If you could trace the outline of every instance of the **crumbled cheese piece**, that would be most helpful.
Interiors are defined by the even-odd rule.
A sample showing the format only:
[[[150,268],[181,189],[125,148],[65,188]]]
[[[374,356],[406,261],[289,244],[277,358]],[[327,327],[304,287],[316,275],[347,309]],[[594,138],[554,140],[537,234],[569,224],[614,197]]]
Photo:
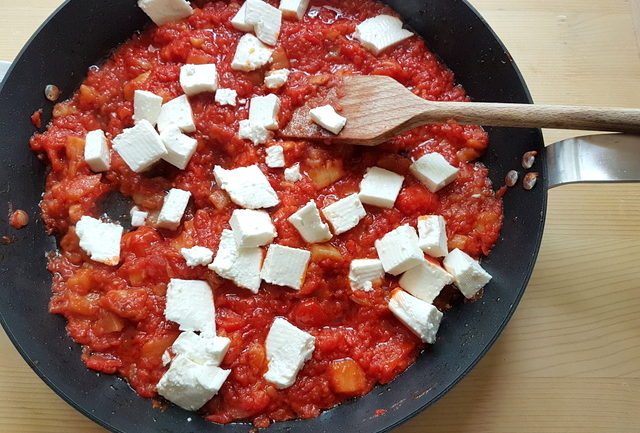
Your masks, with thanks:
[[[446,270],[453,275],[454,283],[466,298],[471,298],[492,279],[491,275],[484,270],[478,262],[464,252],[456,248],[450,252],[444,259],[443,264]]]
[[[428,215],[418,217],[417,226],[419,237],[419,245],[422,250],[433,257],[442,257],[446,256],[448,252],[447,237],[444,217],[437,215]]]
[[[163,366],[167,366],[171,361],[171,354],[170,354],[168,349],[164,351],[161,358],[162,364]]]
[[[424,342],[431,344],[435,342],[436,335],[443,315],[436,307],[409,294],[399,289],[393,292],[388,305],[392,313]]]
[[[325,242],[331,239],[332,235],[330,231],[329,225],[323,222],[315,202],[311,199],[307,204],[291,215],[288,220],[298,231],[305,241],[309,243]]]
[[[419,243],[418,236],[414,228],[405,224],[385,234],[382,238],[375,241],[375,246],[385,271],[393,275],[398,275],[420,264],[425,260],[423,251],[419,248]]]
[[[252,25],[256,35],[263,43],[270,45],[275,45],[280,34],[282,15],[282,11],[261,0],[246,0],[245,19],[245,23]]]
[[[145,170],[163,157],[167,155],[167,151],[160,137],[151,124],[147,120],[142,120],[133,127],[126,129],[120,134],[113,139],[113,148],[122,158],[132,171],[136,172],[140,172]]]
[[[131,209],[130,213],[131,219],[131,226],[133,227],[137,227],[144,226],[149,214],[148,212],[142,211],[136,206],[135,206]]]
[[[158,131],[162,132],[172,127],[177,127],[184,132],[188,133],[196,131],[196,127],[194,122],[192,110],[187,95],[182,95],[162,105],[160,113],[157,122]]]
[[[269,94],[265,96],[256,96],[251,98],[249,110],[249,120],[252,126],[260,126],[272,130],[278,129],[278,113],[280,109],[280,98],[274,94]]]
[[[246,15],[246,9],[247,5],[245,1],[242,5],[236,14],[231,20],[232,26],[238,30],[246,32],[250,32],[253,31],[253,24],[247,23],[245,19]]]
[[[166,161],[180,169],[185,169],[188,163],[195,152],[197,147],[197,140],[182,133],[178,127],[171,127],[161,133],[160,137],[167,150],[167,154],[162,158]]]
[[[193,10],[186,0],[138,0],[138,5],[152,20],[158,27],[169,22],[188,17],[193,13]]]
[[[410,167],[412,174],[426,186],[430,191],[434,193],[441,189],[445,186],[454,181],[459,170],[448,163],[443,156],[438,153],[429,153],[416,160]]]
[[[268,283],[284,286],[299,290],[304,281],[308,263],[311,255],[309,251],[276,244],[271,244],[268,249],[261,273],[261,278]]]
[[[396,199],[401,189],[404,179],[404,177],[391,171],[377,167],[370,167],[367,170],[360,184],[360,190],[359,195],[360,199],[363,203],[386,208],[393,208]]]
[[[263,251],[259,248],[242,248],[237,245],[234,233],[230,230],[226,229],[222,231],[217,253],[213,262],[208,268],[215,271],[219,276],[230,280],[240,287],[248,289],[253,293],[257,293],[260,286],[260,272],[263,256]]]
[[[94,130],[87,133],[85,138],[84,157],[91,170],[95,172],[101,172],[109,170],[111,161],[109,148],[107,144],[107,140],[103,130]]]
[[[322,213],[332,226],[334,234],[338,235],[347,231],[355,227],[366,214],[366,212],[357,194],[352,194],[335,202],[323,208]]]
[[[339,134],[346,124],[347,120],[346,118],[338,114],[331,105],[326,105],[314,108],[309,111],[311,119],[317,124],[329,131],[335,134]]]
[[[356,29],[354,36],[364,47],[376,55],[388,48],[412,36],[412,32],[402,28],[402,21],[395,17],[388,15],[381,15],[367,19],[355,27]]]
[[[224,88],[218,88],[215,94],[215,102],[221,105],[225,105],[236,106],[236,102],[237,94],[236,90],[232,89]]]
[[[191,331],[187,331],[180,334],[171,347],[172,351],[177,355],[183,355],[195,362],[202,365],[210,365],[219,366],[223,359],[230,345],[230,339],[225,337],[203,335],[199,335]]]
[[[211,336],[215,336],[215,310],[212,291],[208,283],[204,281],[195,280],[171,279],[168,285],[166,295],[165,315],[166,319],[177,323],[181,331],[198,331]]]
[[[264,81],[265,86],[270,89],[275,89],[279,88],[284,85],[287,81],[291,70],[284,68],[281,69],[273,70],[266,73]]]
[[[149,91],[139,90],[135,90],[134,95],[134,113],[133,117],[135,124],[142,120],[146,120],[154,126],[156,125],[158,117],[160,113],[163,101],[162,97]]]
[[[366,292],[373,290],[373,283],[383,278],[385,273],[383,268],[382,263],[379,259],[355,259],[351,261],[349,276],[350,285],[353,290],[363,290]]]
[[[239,247],[259,247],[271,243],[277,235],[275,228],[268,213],[264,211],[253,210],[249,209],[237,209],[233,211],[230,223],[237,243]]]
[[[92,260],[98,262],[113,266],[117,265],[120,260],[120,245],[123,229],[121,225],[110,223],[105,223],[97,219],[87,216],[82,216],[76,225],[75,230],[79,240],[79,246],[90,256]]]
[[[279,145],[275,145],[265,149],[266,153],[265,161],[268,167],[273,168],[280,168],[285,166],[285,162],[284,153],[283,147]]]
[[[300,163],[295,163],[293,166],[289,167],[284,170],[284,176],[285,180],[292,182],[296,182],[302,179],[302,175],[300,169]]]
[[[414,296],[431,304],[445,286],[453,282],[453,277],[440,266],[427,260],[405,272],[399,280],[399,286]]]
[[[300,20],[302,19],[307,9],[309,4],[309,0],[281,0],[280,3],[279,8],[282,12],[284,17],[293,18]]]
[[[268,370],[264,376],[267,381],[274,384],[277,388],[281,389],[289,387],[295,382],[297,374],[301,369],[306,361],[310,359],[315,348],[315,338],[310,334],[294,326],[285,319],[280,317],[276,317],[271,327],[267,336],[265,345],[266,349],[266,357],[268,361]]]
[[[239,126],[238,137],[243,139],[247,139],[253,142],[254,145],[263,144],[270,140],[273,134],[272,132],[261,126],[251,124],[250,119],[246,119],[239,122]]]
[[[157,227],[172,230],[177,229],[182,219],[185,210],[191,195],[190,191],[185,191],[173,187],[165,197],[163,205],[157,219]]]
[[[257,38],[251,34],[246,34],[241,37],[235,52],[235,54],[231,64],[232,69],[244,71],[252,71],[261,68],[270,62],[273,50],[265,45]]]
[[[180,73],[180,84],[183,90],[189,97],[204,92],[215,92],[218,87],[218,76],[217,69],[215,64],[186,64],[181,66]]]
[[[252,209],[267,208],[272,207],[280,203],[277,195],[275,191],[271,186],[268,180],[257,165],[251,165],[230,170],[226,170],[219,166],[214,166],[214,177],[219,186],[227,192],[233,202],[242,207]]]
[[[212,261],[213,257],[213,251],[208,248],[200,246],[195,246],[191,248],[181,248],[180,252],[185,259],[188,266],[192,267],[201,266],[205,266],[209,265]]]

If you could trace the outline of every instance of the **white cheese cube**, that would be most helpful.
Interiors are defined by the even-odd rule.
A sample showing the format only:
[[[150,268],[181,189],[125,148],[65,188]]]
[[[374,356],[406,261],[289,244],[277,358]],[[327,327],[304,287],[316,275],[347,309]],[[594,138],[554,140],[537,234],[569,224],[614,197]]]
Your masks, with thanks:
[[[265,345],[266,349],[266,357],[268,361],[268,370],[264,376],[267,381],[274,384],[279,390],[291,386],[295,382],[297,374],[302,368],[305,362],[310,359],[315,348],[315,338],[310,334],[294,326],[285,319],[276,316],[267,336]]]
[[[298,291],[304,282],[307,266],[311,255],[309,251],[300,249],[292,248],[276,244],[271,244],[268,249],[261,273],[261,278],[268,283],[289,287]]]
[[[188,133],[197,131],[193,118],[193,114],[187,95],[182,95],[162,105],[160,113],[158,117],[157,124],[158,130],[162,132],[172,127],[177,127],[184,132]]]
[[[268,47],[252,34],[246,34],[241,37],[235,52],[235,54],[231,64],[232,69],[244,71],[252,71],[261,68],[270,62],[273,50]]]
[[[163,101],[162,97],[151,92],[142,90],[135,90],[134,95],[134,113],[133,117],[135,124],[142,120],[146,120],[154,126],[156,125],[158,117],[160,113]]]
[[[395,17],[387,15],[381,15],[367,19],[355,27],[356,29],[354,36],[364,47],[376,55],[388,48],[412,36],[412,32],[402,28],[402,21]]]
[[[453,277],[440,266],[429,261],[425,261],[405,272],[399,280],[399,286],[414,296],[431,304],[445,286],[453,282]]]
[[[252,25],[256,36],[263,42],[269,45],[275,45],[279,36],[281,28],[282,11],[261,0],[246,0],[245,19],[245,23]]]
[[[181,66],[180,73],[180,85],[186,95],[191,96],[205,92],[215,92],[218,87],[218,78],[217,69],[215,64],[186,64]]]
[[[275,206],[280,202],[275,191],[271,186],[268,180],[257,165],[251,165],[230,170],[226,170],[219,166],[214,166],[214,177],[219,186],[227,192],[233,202],[242,207],[252,209],[267,208]]]
[[[234,282],[237,286],[248,289],[254,294],[258,292],[260,285],[260,271],[262,264],[263,254],[261,248],[242,248],[238,246],[233,232],[226,229],[222,231],[217,253],[213,262],[208,268],[214,271],[221,277],[228,279]]]
[[[171,279],[168,285],[166,295],[165,315],[166,319],[177,323],[181,331],[198,331],[210,336],[215,336],[215,310],[212,291],[208,283],[204,281],[195,280]]]
[[[366,214],[366,212],[357,194],[353,194],[341,199],[322,209],[322,213],[332,226],[334,234],[338,235],[347,231],[355,227]]]
[[[375,246],[385,271],[393,275],[398,275],[425,261],[424,254],[419,247],[419,243],[418,236],[414,228],[405,224],[385,234],[382,238],[375,241]]]
[[[172,230],[177,229],[182,219],[185,210],[191,195],[190,191],[185,191],[173,187],[165,197],[163,205],[157,219],[157,227]]]
[[[450,252],[444,259],[443,264],[446,270],[453,275],[454,283],[466,298],[471,298],[492,279],[491,275],[484,270],[477,261],[464,252],[456,248]]]
[[[218,88],[215,94],[215,102],[221,105],[225,105],[236,106],[236,102],[237,94],[236,90],[232,89],[224,88]]]
[[[162,158],[166,161],[180,169],[185,169],[196,150],[197,146],[197,140],[186,135],[181,132],[180,129],[174,126],[163,131],[160,135],[160,137],[167,150],[167,154]]]
[[[419,245],[422,250],[433,257],[442,257],[446,256],[448,252],[447,237],[444,217],[437,215],[428,215],[418,217],[417,226],[419,237]]]
[[[394,315],[424,342],[431,344],[435,342],[436,336],[443,314],[434,306],[411,295],[398,289],[393,292],[388,304],[389,308]]]
[[[160,137],[151,124],[147,120],[142,120],[133,127],[126,129],[120,134],[113,139],[113,148],[122,158],[129,168],[135,172],[142,172],[167,155],[167,151]]]
[[[169,22],[188,17],[193,13],[193,10],[186,0],[138,0],[138,5],[152,20],[158,27]]]
[[[79,245],[90,257],[94,261],[113,266],[117,265],[120,260],[120,245],[123,229],[121,225],[110,223],[105,223],[97,219],[87,216],[82,216],[76,225],[75,230],[79,240]]]
[[[278,129],[278,113],[280,109],[280,98],[274,94],[269,94],[265,96],[256,96],[251,98],[249,110],[249,120],[252,126],[260,126],[272,130]]]
[[[264,211],[245,209],[237,209],[233,211],[230,223],[237,243],[239,247],[257,247],[265,245],[272,242],[277,235],[275,228],[268,213]]]
[[[144,211],[142,211],[136,206],[135,206],[131,209],[130,213],[131,219],[131,226],[133,227],[137,227],[144,226],[148,217],[149,213]]]
[[[281,0],[280,3],[279,8],[282,12],[283,16],[296,19],[301,20],[306,12],[309,4],[309,0]]]
[[[325,129],[335,134],[339,134],[346,124],[347,120],[346,118],[338,114],[331,105],[325,105],[323,106],[317,107],[310,110],[310,116],[313,121]]]
[[[275,145],[265,149],[266,153],[265,161],[268,167],[273,168],[280,168],[285,166],[285,162],[284,153],[283,147],[279,145]]]
[[[360,200],[364,203],[385,208],[393,208],[396,199],[401,189],[404,179],[404,177],[393,172],[379,167],[370,167],[367,170],[360,184],[360,190],[359,194]]]
[[[210,365],[219,366],[223,359],[230,345],[230,339],[225,337],[201,335],[188,331],[180,334],[171,347],[172,351],[177,355],[182,355],[199,364],[204,365]]]
[[[213,257],[213,251],[208,248],[200,246],[195,246],[191,248],[181,248],[180,252],[185,259],[188,266],[192,267],[201,266],[205,266],[209,265],[212,261]]]
[[[250,32],[253,31],[253,24],[247,23],[245,18],[246,16],[246,9],[247,5],[245,1],[242,5],[236,14],[231,20],[232,26],[238,30],[246,32]]]
[[[276,89],[282,87],[287,81],[291,70],[284,68],[281,69],[273,70],[266,73],[264,81],[265,86],[270,89]]]
[[[101,172],[109,170],[111,161],[109,148],[107,144],[107,140],[103,130],[94,130],[87,133],[85,138],[84,157],[91,170],[95,172]]]
[[[239,121],[239,126],[238,137],[243,139],[247,139],[253,142],[254,145],[263,144],[270,140],[273,134],[272,132],[261,126],[252,124],[249,119]]]
[[[445,186],[454,181],[459,170],[448,163],[443,156],[438,153],[430,153],[423,156],[414,162],[410,167],[412,174],[426,186],[430,191],[434,193],[441,189]]]
[[[214,365],[196,363],[184,355],[179,355],[173,361],[168,369],[157,384],[157,390],[160,395],[177,405],[186,410],[193,411],[197,410],[202,407],[205,403],[215,396],[227,378],[231,370],[224,370]]]
[[[349,276],[350,285],[353,290],[363,290],[366,292],[373,290],[373,286],[372,283],[378,281],[383,278],[385,273],[383,268],[382,263],[379,259],[356,259],[351,261]]]
[[[311,199],[307,204],[291,215],[288,220],[298,231],[305,241],[309,243],[325,242],[331,239],[332,235],[330,231],[329,225],[323,222],[315,202]]]
[[[296,182],[302,179],[302,175],[300,169],[300,163],[295,163],[293,166],[289,167],[284,170],[284,176],[285,180],[292,182]]]

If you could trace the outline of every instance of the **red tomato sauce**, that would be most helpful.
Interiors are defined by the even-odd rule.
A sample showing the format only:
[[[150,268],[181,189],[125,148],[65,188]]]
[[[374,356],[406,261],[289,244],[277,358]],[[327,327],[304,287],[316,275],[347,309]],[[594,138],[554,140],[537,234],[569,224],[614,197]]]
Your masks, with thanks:
[[[50,233],[60,236],[59,250],[49,258],[49,268],[54,277],[50,312],[65,316],[70,337],[83,346],[82,359],[90,369],[122,375],[142,397],[157,397],[155,386],[165,370],[160,357],[179,334],[177,324],[164,319],[165,293],[170,278],[206,280],[214,290],[218,334],[231,338],[231,346],[221,367],[232,371],[219,393],[200,410],[209,420],[223,423],[251,419],[256,426],[267,426],[271,421],[313,417],[348,398],[366,394],[378,383],[390,382],[413,362],[425,345],[388,312],[387,300],[398,279],[389,275],[372,292],[352,292],[347,279],[350,260],[376,256],[374,241],[402,223],[415,225],[417,216],[434,213],[445,215],[450,248],[460,248],[476,257],[487,254],[497,239],[502,222],[502,204],[493,191],[484,165],[472,161],[482,155],[488,144],[487,134],[479,127],[448,124],[420,127],[377,148],[333,147],[301,141],[274,140],[284,147],[288,166],[298,161],[306,176],[296,184],[284,180],[281,169],[269,169],[264,162],[265,148],[237,138],[238,122],[248,117],[248,102],[234,107],[216,105],[211,94],[200,94],[190,98],[197,126],[198,150],[184,171],[162,162],[143,174],[133,173],[114,151],[110,170],[102,174],[92,173],[83,158],[84,136],[92,129],[102,128],[110,139],[132,125],[133,93],[136,89],[153,91],[167,101],[182,94],[178,77],[183,63],[216,63],[221,87],[237,89],[239,100],[269,93],[263,85],[264,70],[246,73],[229,68],[241,34],[229,22],[240,6],[237,2],[196,2],[199,7],[190,18],[139,33],[115,51],[103,65],[90,68],[86,79],[72,99],[56,105],[46,132],[34,135],[30,143],[33,150],[46,155],[51,165],[41,206],[42,216]],[[413,37],[374,57],[351,36],[360,21],[382,13],[394,14],[388,7],[368,0],[314,0],[302,22],[284,20],[271,68],[289,67],[293,71],[286,85],[276,91],[281,101],[280,126],[284,126],[294,108],[313,92],[316,75],[379,74],[392,76],[424,99],[459,101],[468,100],[463,89],[455,84],[453,73],[437,61],[420,37]],[[300,292],[264,283],[256,296],[203,267],[189,268],[179,252],[180,248],[201,245],[216,250],[221,232],[227,225],[234,206],[213,179],[213,165],[231,168],[257,163],[278,193],[282,204],[269,210],[278,232],[275,243],[312,250],[312,259]],[[79,247],[74,225],[83,214],[98,217],[104,212],[100,204],[108,193],[118,192],[156,215],[167,190],[174,187],[190,191],[193,197],[180,228],[174,232],[143,227],[124,233],[120,264],[114,268],[91,261]],[[286,218],[313,198],[320,208],[356,191],[365,169],[375,164],[405,175],[405,182],[393,210],[366,206],[367,215],[357,227],[321,245],[307,245]],[[275,316],[281,316],[317,337],[314,355],[301,370],[294,385],[281,391],[263,379],[267,366],[263,341]],[[408,173],[411,160],[434,150],[460,169],[457,181],[433,194]],[[448,286],[434,303],[442,310],[462,298],[457,290]]]

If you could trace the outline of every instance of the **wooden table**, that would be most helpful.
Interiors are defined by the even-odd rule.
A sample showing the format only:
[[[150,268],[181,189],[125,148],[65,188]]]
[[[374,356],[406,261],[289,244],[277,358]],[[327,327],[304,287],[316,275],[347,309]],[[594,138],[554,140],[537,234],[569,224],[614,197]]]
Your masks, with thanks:
[[[399,432],[640,432],[640,189],[640,184],[603,186],[581,185],[561,187],[550,192],[548,219],[539,259],[529,287],[516,313],[497,343],[467,378],[433,407],[395,431]],[[522,70],[537,103],[554,103],[640,107],[640,0],[472,0],[505,43]],[[1,331],[0,335],[0,432],[77,433],[104,431],[71,408],[43,384],[27,366]],[[0,0],[0,59],[12,60],[24,42],[61,0],[32,0],[28,2]],[[547,143],[573,135],[568,131],[544,131]]]

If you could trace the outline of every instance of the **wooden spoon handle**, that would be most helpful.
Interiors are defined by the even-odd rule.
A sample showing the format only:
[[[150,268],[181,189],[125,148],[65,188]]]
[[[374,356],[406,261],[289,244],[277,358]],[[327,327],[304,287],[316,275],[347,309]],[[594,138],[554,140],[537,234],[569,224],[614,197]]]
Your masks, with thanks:
[[[628,133],[640,133],[640,109],[628,108],[605,108],[570,106],[556,106],[521,104],[498,103],[450,102],[427,102],[425,111],[418,115],[421,123],[443,123],[453,120],[461,124],[477,124],[487,126],[525,127],[627,132]]]

